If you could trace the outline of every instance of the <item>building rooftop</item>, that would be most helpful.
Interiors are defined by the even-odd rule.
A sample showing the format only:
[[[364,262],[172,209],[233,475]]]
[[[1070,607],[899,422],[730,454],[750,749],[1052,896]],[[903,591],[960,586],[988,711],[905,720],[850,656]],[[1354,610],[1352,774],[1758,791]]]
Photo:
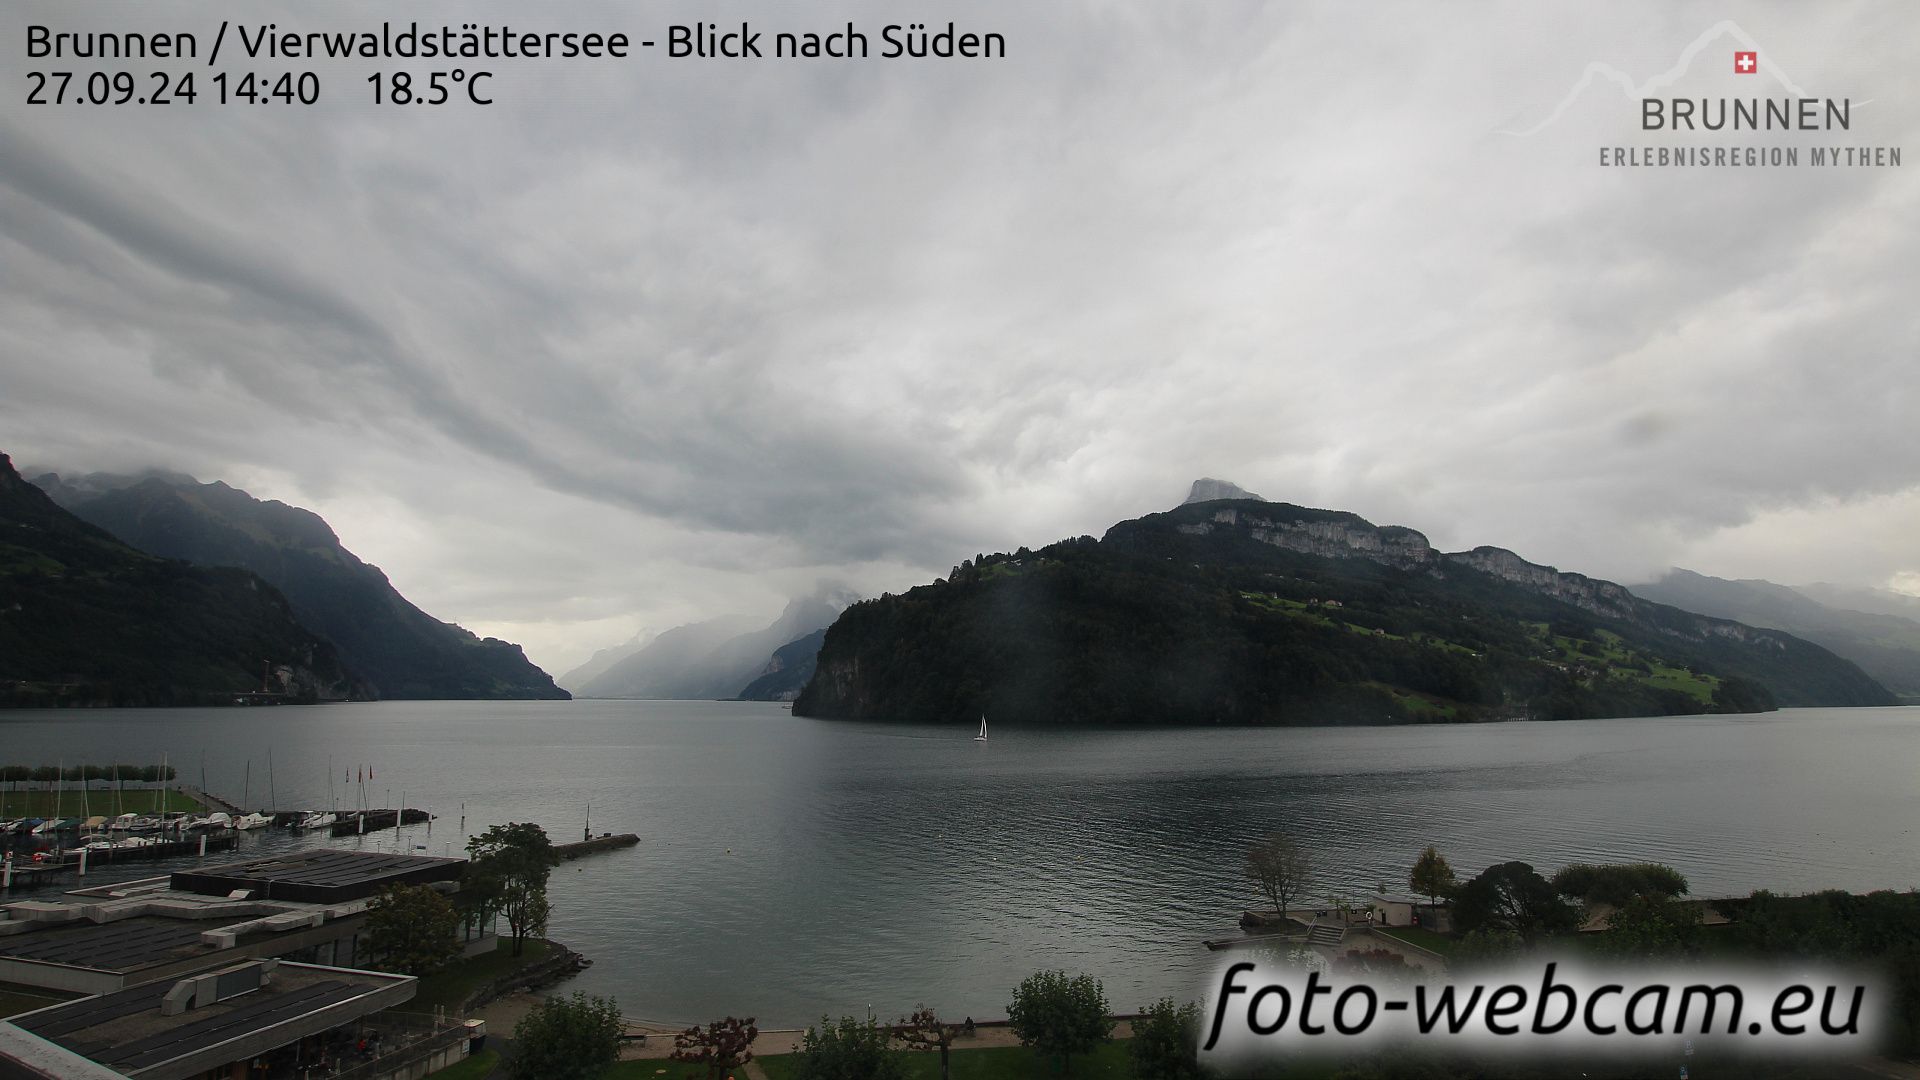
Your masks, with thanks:
[[[321,848],[217,866],[175,872],[171,877],[173,889],[221,896],[244,892],[259,900],[288,900],[327,904],[367,898],[391,885],[457,881],[467,863],[464,859]]]
[[[202,939],[208,923],[146,916],[99,924],[87,922],[54,926],[36,932],[11,936],[0,936],[0,957],[27,960],[122,973],[157,963],[180,959],[208,951]]]
[[[164,1079],[195,1076],[339,1026],[412,998],[417,981],[408,976],[268,961],[199,977],[219,981],[221,998],[179,1005],[191,980],[157,982],[46,1008],[11,1018],[7,1023],[124,1075]]]

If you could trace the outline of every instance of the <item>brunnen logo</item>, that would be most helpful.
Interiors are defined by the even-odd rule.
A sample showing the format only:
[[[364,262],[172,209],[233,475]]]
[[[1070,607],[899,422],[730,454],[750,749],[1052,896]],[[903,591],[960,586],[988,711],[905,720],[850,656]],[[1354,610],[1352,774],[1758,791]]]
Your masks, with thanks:
[[[1599,145],[1599,164],[1604,167],[1707,168],[1736,167],[1902,167],[1902,147],[1866,143],[1855,129],[1856,109],[1869,103],[1845,97],[1819,96],[1800,87],[1739,25],[1727,20],[1710,27],[1685,48],[1672,68],[1641,81],[1609,64],[1595,60],[1545,119],[1524,130],[1502,130],[1502,134],[1528,138],[1556,124],[1592,86],[1613,83],[1637,109],[1639,145]],[[1727,57],[1712,46],[1732,38],[1730,87],[1759,93],[1711,93],[1727,78],[1711,56]],[[1696,59],[1708,58],[1696,74]]]

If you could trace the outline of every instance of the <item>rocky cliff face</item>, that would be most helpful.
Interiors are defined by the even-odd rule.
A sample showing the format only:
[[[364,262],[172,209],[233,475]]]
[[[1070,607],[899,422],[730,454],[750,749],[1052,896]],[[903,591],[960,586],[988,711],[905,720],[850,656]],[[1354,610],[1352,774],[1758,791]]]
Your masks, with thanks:
[[[1407,570],[1430,565],[1438,554],[1430,547],[1424,534],[1402,527],[1378,527],[1353,515],[1307,518],[1286,513],[1295,508],[1275,503],[1272,511],[1231,506],[1215,510],[1207,521],[1178,524],[1176,528],[1183,534],[1205,536],[1217,529],[1237,530],[1255,541],[1295,552],[1329,558],[1362,558]]]
[[[1184,506],[1171,513],[1141,520],[1151,522],[1163,519],[1182,535],[1222,539],[1239,538],[1297,553],[1325,558],[1364,560],[1384,566],[1443,577],[1456,568],[1467,568],[1601,617],[1634,621],[1657,627],[1661,632],[1698,641],[1712,638],[1785,647],[1780,635],[1724,619],[1714,618],[1651,603],[1616,583],[1531,562],[1509,550],[1485,545],[1465,552],[1443,553],[1432,547],[1424,534],[1406,527],[1376,525],[1354,514],[1275,503],[1241,501],[1226,505]]]
[[[1612,582],[1593,579],[1581,574],[1559,572],[1554,568],[1529,562],[1511,551],[1495,547],[1483,546],[1465,552],[1451,553],[1440,556],[1447,563],[1467,566],[1598,615],[1613,618],[1633,618],[1640,601],[1624,587]]]

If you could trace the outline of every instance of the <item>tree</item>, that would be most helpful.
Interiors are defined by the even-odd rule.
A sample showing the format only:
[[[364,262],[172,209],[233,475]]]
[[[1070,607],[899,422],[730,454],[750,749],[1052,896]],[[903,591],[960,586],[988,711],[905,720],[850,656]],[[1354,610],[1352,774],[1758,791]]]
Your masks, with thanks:
[[[451,902],[438,891],[428,885],[401,885],[385,889],[369,902],[366,926],[370,951],[384,969],[415,976],[425,975],[437,969],[458,955],[460,947],[457,937],[459,915]]]
[[[1070,1071],[1070,1055],[1090,1051],[1108,1039],[1114,1025],[1101,983],[1085,974],[1069,978],[1063,970],[1040,971],[1021,981],[1008,1008],[1009,1027],[1023,1044],[1043,1054],[1059,1056],[1063,1071]]]
[[[577,993],[568,998],[549,998],[537,1004],[513,1029],[514,1052],[509,1061],[509,1075],[526,1080],[598,1080],[617,1061],[623,1025],[615,1000]]]
[[[1142,1012],[1132,1025],[1133,1037],[1129,1046],[1135,1076],[1143,1080],[1198,1080],[1206,1075],[1197,1058],[1199,1029],[1201,1016],[1199,1005],[1191,1002],[1176,1006],[1172,998],[1162,998]]]
[[[836,1025],[823,1016],[819,1030],[809,1026],[804,1035],[801,1048],[794,1060],[793,1075],[799,1080],[905,1080],[907,1071],[902,1052],[891,1048],[893,1031],[870,1018],[865,1020],[843,1017]]]
[[[921,1006],[915,1013],[895,1024],[892,1030],[893,1037],[916,1049],[925,1050],[938,1049],[940,1057],[941,1080],[950,1080],[950,1053],[954,1040],[963,1029],[960,1025],[945,1023],[939,1020],[934,1010]]]
[[[1455,874],[1447,860],[1437,852],[1435,847],[1429,846],[1420,855],[1410,873],[1409,886],[1416,892],[1428,897],[1431,905],[1437,905],[1438,897],[1451,895],[1457,885]]]
[[[1245,875],[1261,889],[1284,918],[1289,899],[1303,892],[1311,871],[1311,862],[1306,853],[1289,837],[1276,834],[1250,848],[1246,856]]]
[[[1577,925],[1577,914],[1528,863],[1514,861],[1490,867],[1460,889],[1453,904],[1454,929],[1464,935],[1479,930],[1500,930],[1516,934],[1530,946],[1543,935],[1571,930]]]
[[[463,891],[472,890],[472,901],[482,913],[498,913],[507,919],[512,937],[512,956],[521,956],[526,938],[544,931],[551,908],[546,893],[550,872],[560,861],[543,829],[531,822],[491,826],[485,833],[471,839],[467,846],[471,861],[463,880]]]
[[[675,1036],[675,1049],[669,1057],[673,1060],[704,1066],[710,1080],[720,1080],[734,1070],[740,1068],[754,1057],[750,1047],[758,1033],[754,1018],[741,1019],[730,1016],[722,1020],[709,1023],[705,1028],[694,1026]]]
[[[1638,959],[1667,959],[1690,955],[1698,950],[1698,929],[1702,922],[1702,913],[1698,907],[1666,896],[1643,894],[1631,898],[1608,916],[1608,931],[1596,935],[1596,948],[1605,955]]]
[[[1618,908],[1636,897],[1673,898],[1689,891],[1687,879],[1672,867],[1655,863],[1631,864],[1571,864],[1555,874],[1551,884],[1560,895],[1577,899],[1589,904],[1604,904]]]

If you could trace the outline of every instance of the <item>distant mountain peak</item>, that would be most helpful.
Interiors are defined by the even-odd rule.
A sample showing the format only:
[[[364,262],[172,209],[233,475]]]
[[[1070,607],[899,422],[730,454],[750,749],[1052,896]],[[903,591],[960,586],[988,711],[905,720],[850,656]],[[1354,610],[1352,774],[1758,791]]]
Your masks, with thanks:
[[[1193,482],[1189,492],[1182,505],[1219,500],[1243,500],[1266,501],[1262,496],[1246,490],[1232,482],[1208,477],[1203,477]]]

